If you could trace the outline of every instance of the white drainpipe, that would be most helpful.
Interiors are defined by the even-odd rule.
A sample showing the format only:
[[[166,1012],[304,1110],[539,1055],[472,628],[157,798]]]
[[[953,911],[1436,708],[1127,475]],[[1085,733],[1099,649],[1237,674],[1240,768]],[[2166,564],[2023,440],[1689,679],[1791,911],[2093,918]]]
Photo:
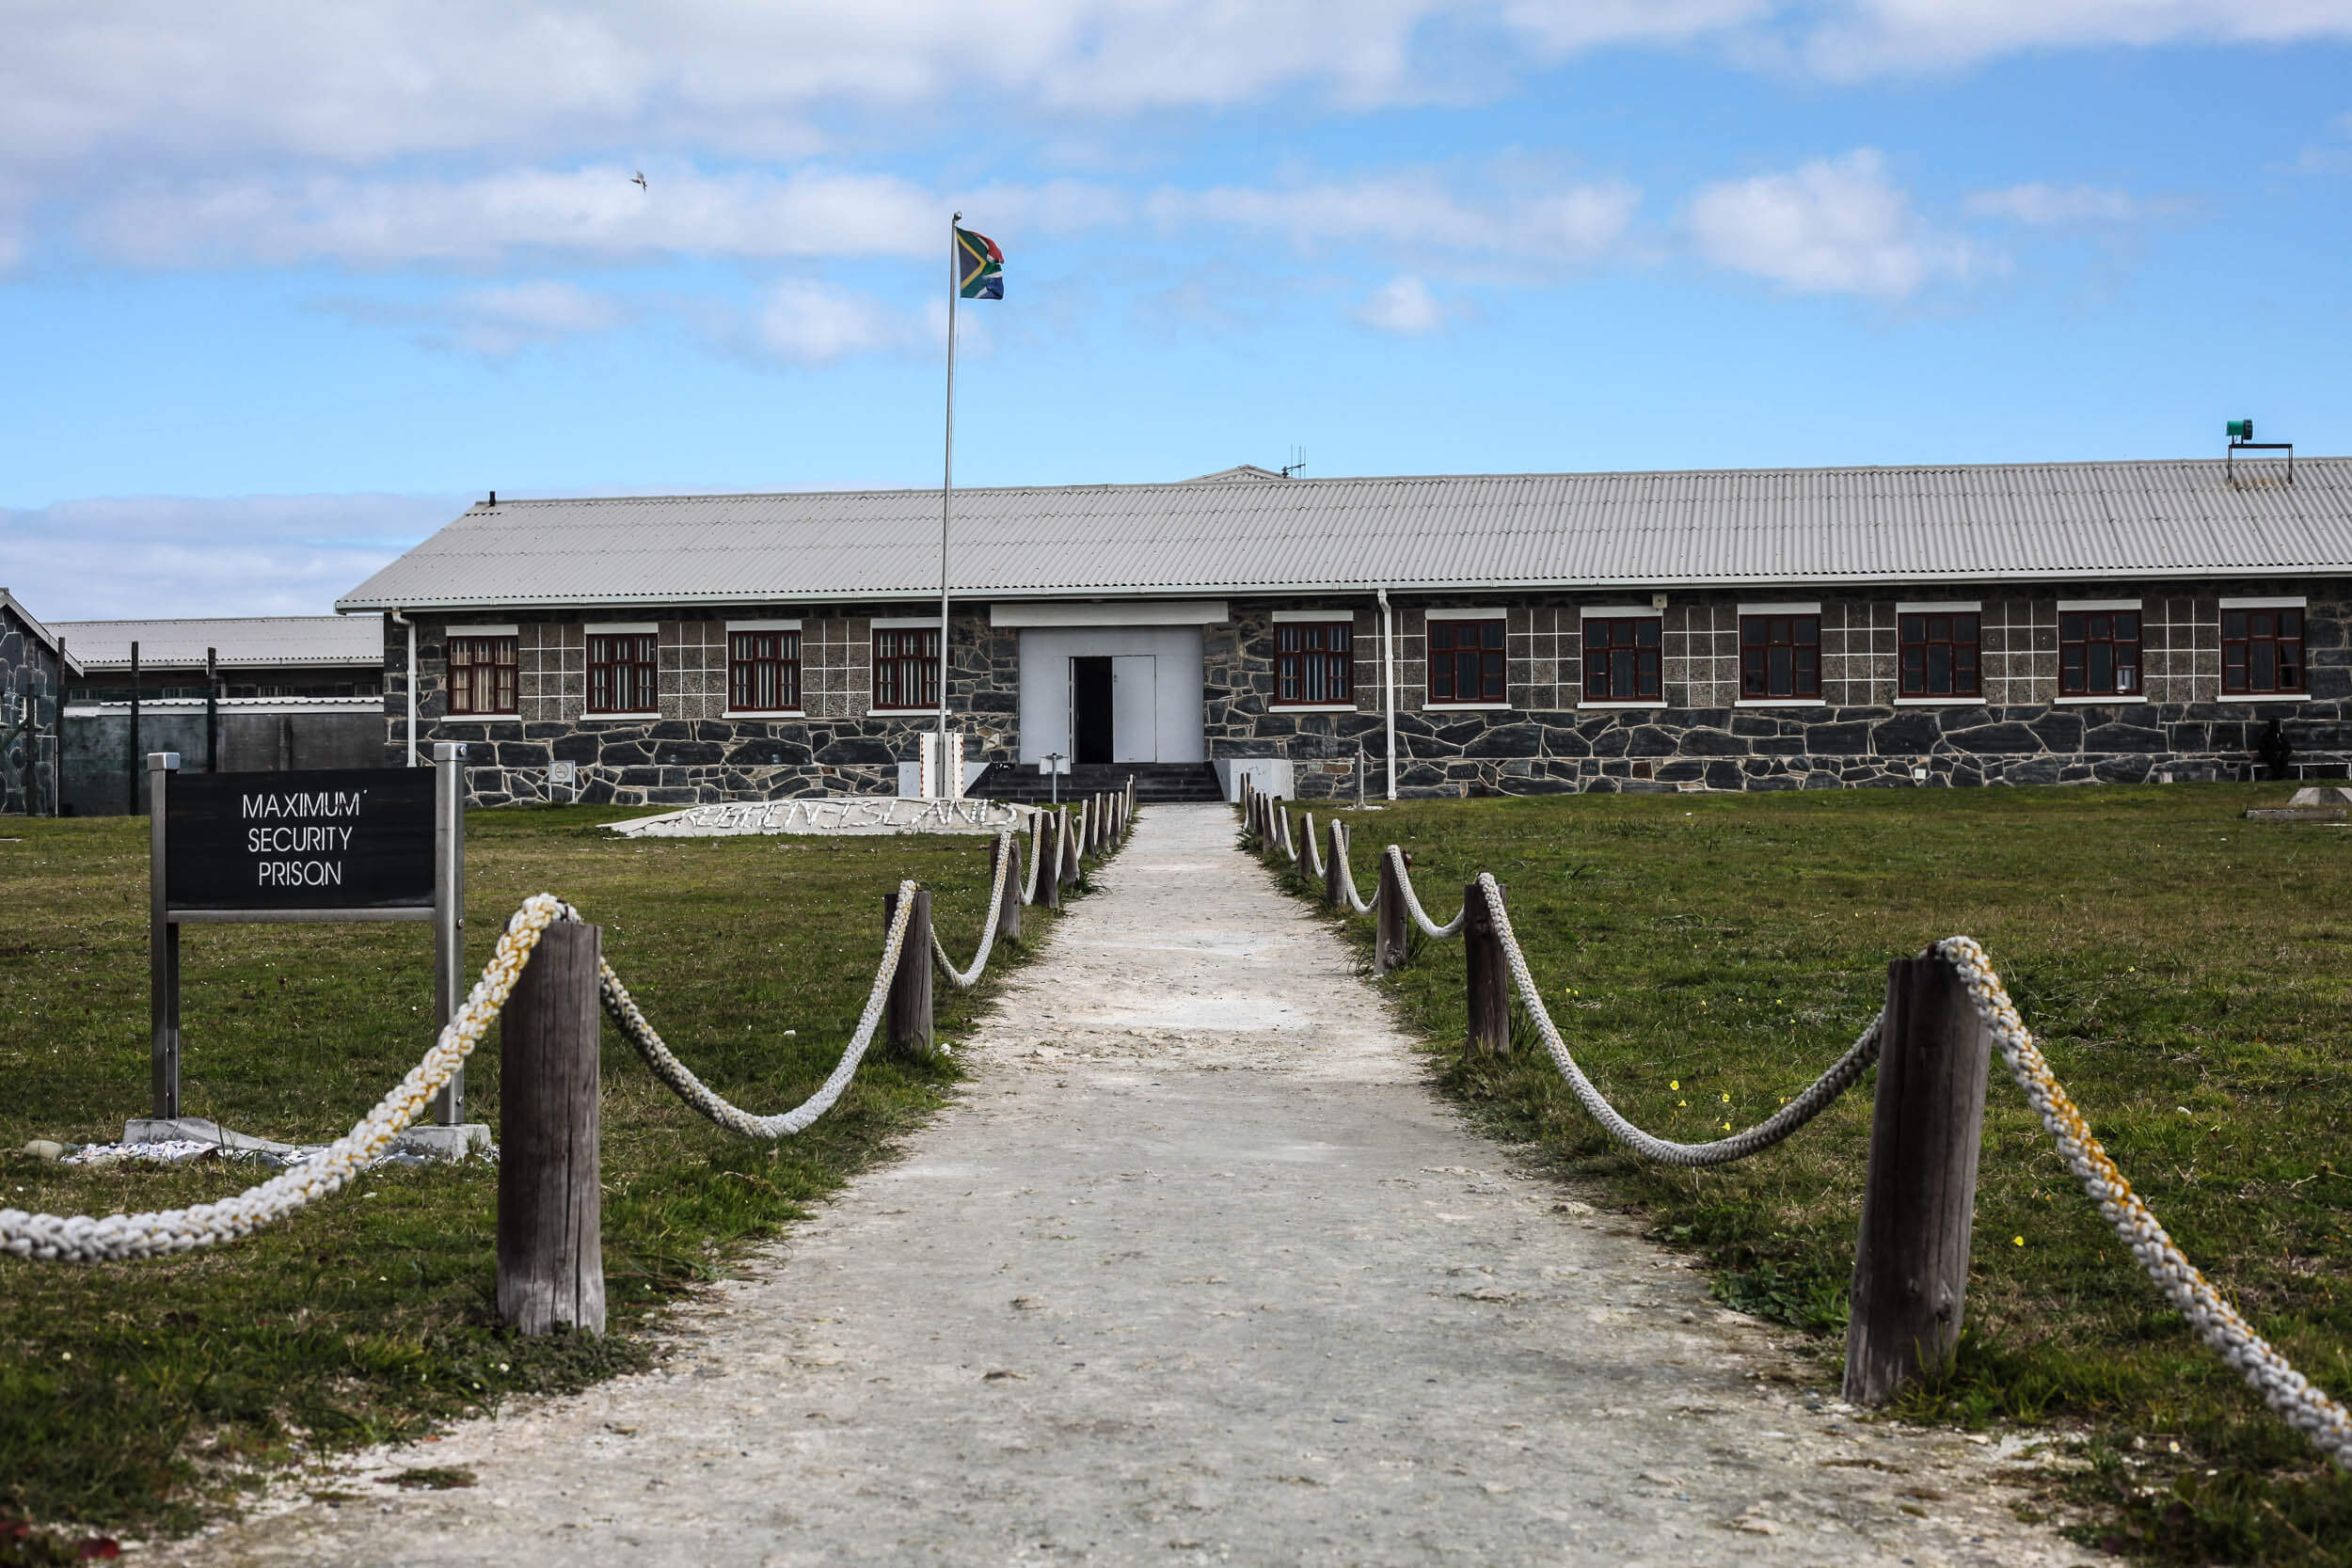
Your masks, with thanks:
[[[415,768],[420,764],[417,736],[417,636],[415,625],[396,608],[390,611],[390,620],[407,628],[405,686],[406,695],[406,767]]]
[[[1386,587],[1376,589],[1382,620],[1382,657],[1385,718],[1386,753],[1386,798],[1391,801],[1397,799],[1395,747],[1395,723],[1396,705],[1394,670],[1392,616]]]

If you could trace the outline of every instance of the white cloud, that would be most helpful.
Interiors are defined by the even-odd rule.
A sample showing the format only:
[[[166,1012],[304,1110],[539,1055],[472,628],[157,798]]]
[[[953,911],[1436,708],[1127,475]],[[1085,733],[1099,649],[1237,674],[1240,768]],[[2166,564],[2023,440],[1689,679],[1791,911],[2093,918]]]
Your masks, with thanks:
[[[1472,198],[1454,190],[1436,171],[1409,171],[1346,182],[1306,182],[1279,187],[1218,187],[1194,193],[1164,188],[1147,200],[1146,212],[1168,230],[1206,224],[1279,233],[1302,252],[1368,240],[1425,255],[1483,256],[1564,266],[1589,262],[1615,247],[1640,204],[1640,190],[1616,182],[1546,187],[1520,183]]]
[[[795,364],[822,365],[865,353],[906,353],[928,343],[932,332],[922,315],[898,309],[872,296],[817,280],[790,278],[771,286],[752,323],[754,345],[762,355]]]
[[[1890,182],[1882,155],[1866,148],[1837,159],[1816,161],[1791,172],[1705,186],[1691,199],[1686,217],[1700,254],[1718,266],[1768,278],[1798,292],[1859,293],[1892,299],[1907,297],[1938,277],[1965,277],[1981,266],[1981,259],[1964,242],[1930,235],[1914,216],[1907,192]]]
[[[2256,44],[2352,39],[2352,7],[2342,0],[1836,0],[1817,24],[1801,28],[1797,51],[1812,70],[1830,77],[1847,78],[1894,71],[1953,69],[1999,55],[2035,50],[2108,46],[2144,47],[2181,43]]]
[[[143,498],[82,499],[32,509],[0,509],[0,559],[7,562],[8,586],[40,617],[50,620],[327,613],[335,598],[463,511],[469,499],[449,496],[356,495],[249,497],[218,499]]]
[[[1420,277],[1408,274],[1397,276],[1368,297],[1355,313],[1359,321],[1376,329],[1404,336],[1423,336],[1440,329],[1446,323],[1446,309],[1429,292]]]
[[[2126,223],[2142,216],[2150,207],[2123,191],[2079,185],[2060,187],[2042,182],[2027,182],[2001,189],[1970,193],[1964,204],[1968,215],[2042,227],[2099,223]]]

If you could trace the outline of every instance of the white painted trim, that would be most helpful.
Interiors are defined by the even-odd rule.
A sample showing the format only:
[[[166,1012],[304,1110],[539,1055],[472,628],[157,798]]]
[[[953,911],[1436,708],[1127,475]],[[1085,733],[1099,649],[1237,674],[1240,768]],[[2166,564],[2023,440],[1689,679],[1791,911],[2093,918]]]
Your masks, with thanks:
[[[2252,705],[2272,703],[2298,703],[2315,700],[2310,692],[2283,693],[2224,693],[2218,695],[2218,703]]]
[[[1737,708],[1788,708],[1791,707],[1807,708],[1830,706],[1825,700],[1818,698],[1812,699],[1782,698],[1750,699],[1735,699],[1733,706]]]
[[[579,715],[580,720],[585,721],[639,721],[663,719],[664,715],[660,710],[646,710],[621,712],[589,711],[584,709]]]
[[[1910,697],[1898,697],[1894,699],[1894,706],[1982,706],[1996,705],[1981,696]]]
[[[1981,600],[1962,601],[1899,601],[1895,608],[1897,614],[1916,613],[1981,613]]]
[[[1362,712],[1357,704],[1270,704],[1267,710],[1268,714]]]
[[[1581,619],[1597,619],[1613,620],[1648,618],[1655,619],[1662,618],[1662,611],[1655,607],[1645,606],[1586,606],[1573,607]]]
[[[1352,626],[1355,618],[1354,607],[1340,607],[1326,610],[1277,610],[1272,612],[1272,621],[1276,624],[1332,624],[1344,623]]]
[[[491,638],[502,637],[513,638],[519,636],[518,626],[514,624],[469,624],[447,623],[444,626],[444,636]]]
[[[2057,602],[2057,610],[2060,612],[2141,611],[2144,607],[2144,599],[2120,600],[2073,600],[2061,599]]]
[[[1425,701],[1422,711],[1428,713],[1497,711],[1514,711],[1514,705],[1507,702],[1498,703],[1471,703]]]
[[[938,615],[909,617],[877,617],[868,619],[869,629],[876,630],[916,629],[937,629],[944,624]],[[937,712],[934,707],[917,711]]]
[[[2151,701],[2145,694],[2113,695],[2059,695],[2053,699],[2056,705],[2143,705]]]
[[[2277,596],[2221,597],[2217,606],[2222,610],[2244,609],[2282,609],[2286,608],[2308,609],[2307,597],[2300,595],[2275,595]]]
[[[1231,620],[1226,601],[1220,600],[1172,600],[1097,603],[996,603],[990,606],[991,625],[1003,627],[1050,627],[1106,626],[1183,626],[1220,624]]]
[[[421,721],[427,725],[479,724],[520,722],[520,715],[518,711],[494,714],[446,715],[438,719]]]
[[[217,698],[217,711],[223,715],[245,714],[277,715],[323,713],[384,715],[384,698],[378,697],[285,699],[247,698]],[[139,705],[142,715],[197,715],[206,711],[204,698],[163,698],[143,695]],[[80,719],[128,715],[131,705],[127,700],[116,702],[69,702],[64,707],[64,717]]]
[[[900,707],[893,708],[870,706],[866,710],[867,717],[921,717],[935,720],[939,711],[936,705],[918,707]]]
[[[1742,616],[1795,615],[1818,615],[1822,612],[1820,601],[1810,602],[1767,603],[1755,604],[1741,602],[1738,607],[1738,613]]]
[[[775,719],[802,719],[806,717],[806,709],[783,710],[725,710],[718,717],[723,720],[753,721]],[[935,713],[935,709],[922,710]]]
[[[726,632],[799,631],[803,629],[802,618],[755,620],[729,620],[724,623]]]
[[[1579,702],[1576,705],[1577,709],[1647,710],[1663,711],[1670,705],[1662,700],[1622,701],[1611,700],[1588,700]]]
[[[1424,612],[1424,621],[1480,621],[1507,619],[1507,610],[1503,608],[1478,608],[1469,609],[1447,607],[1428,607]]]
[[[640,635],[659,633],[659,624],[650,622],[608,622],[604,623],[583,623],[582,627],[583,635]]]

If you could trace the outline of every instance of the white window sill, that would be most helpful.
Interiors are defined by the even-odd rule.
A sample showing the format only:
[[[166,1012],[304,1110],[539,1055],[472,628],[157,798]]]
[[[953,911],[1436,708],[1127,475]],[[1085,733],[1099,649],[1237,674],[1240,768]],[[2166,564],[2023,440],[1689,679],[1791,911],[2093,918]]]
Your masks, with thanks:
[[[520,713],[505,713],[501,714],[476,714],[447,716],[437,721],[420,719],[420,723],[457,724],[516,722],[520,721]]]
[[[804,709],[777,710],[730,710],[722,711],[718,717],[723,720],[735,720],[751,721],[773,719],[799,719],[807,717]]]
[[[1663,699],[1632,701],[1598,700],[1580,702],[1577,705],[1578,710],[1594,709],[1629,710],[1636,709],[1663,710],[1668,705]]]
[[[1789,698],[1737,699],[1732,706],[1737,708],[1825,707],[1830,705],[1820,698]]]
[[[1425,702],[1423,711],[1436,712],[1513,711],[1513,705],[1506,703],[1476,703]]]
[[[665,717],[659,710],[620,712],[584,711],[578,717],[584,721],[637,721],[660,720]]]
[[[2144,693],[2116,695],[2059,695],[2053,700],[2058,705],[2102,705],[2145,704],[2150,700]]]
[[[2231,704],[2300,703],[2313,700],[2309,692],[2280,693],[2223,693],[2218,697],[2218,703]]]
[[[1308,713],[1351,713],[1360,711],[1355,703],[1340,704],[1271,704],[1268,711],[1277,714]]]
[[[869,707],[866,712],[869,717],[911,717],[936,718],[939,711],[934,705],[930,707],[899,708]],[[952,714],[949,721],[955,721]]]
[[[1976,706],[1988,705],[1988,699],[1979,696],[1922,697],[1896,697],[1894,706]]]

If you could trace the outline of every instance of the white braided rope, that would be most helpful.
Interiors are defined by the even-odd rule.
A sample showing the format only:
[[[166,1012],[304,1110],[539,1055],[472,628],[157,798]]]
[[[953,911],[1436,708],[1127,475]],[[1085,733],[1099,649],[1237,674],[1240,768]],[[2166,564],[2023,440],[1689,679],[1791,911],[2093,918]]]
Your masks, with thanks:
[[[1632,1125],[1605,1099],[1578,1065],[1549,1013],[1509,921],[1501,890],[1491,873],[1480,873],[1478,886],[1489,911],[1521,1004],[1542,1037],[1549,1053],[1585,1110],[1615,1139],[1645,1158],[1677,1166],[1706,1166],[1730,1163],[1773,1146],[1810,1120],[1852,1085],[1879,1054],[1883,1013],[1874,1018],[1846,1053],[1802,1093],[1766,1120],[1724,1138],[1702,1144],[1679,1144],[1659,1138]]]
[[[1000,836],[994,875],[977,951],[968,970],[959,970],[948,958],[933,926],[930,936],[930,945],[937,966],[957,990],[968,990],[978,981],[992,953],[1012,854],[1011,834],[1008,832]]]
[[[1292,833],[1291,815],[1288,808],[1277,800],[1275,814],[1277,821],[1277,846],[1294,865],[1299,860],[1299,852]]]
[[[2209,1346],[2235,1370],[2269,1406],[2344,1468],[2352,1468],[2352,1414],[2315,1386],[2261,1337],[2197,1270],[2131,1187],[2058,1081],[1979,943],[1967,937],[1950,937],[1930,949],[1954,965],[2016,1082],[2088,1196],[2153,1280]]]
[[[317,1156],[232,1197],[183,1210],[112,1215],[98,1219],[0,1210],[0,1250],[31,1259],[87,1261],[147,1259],[237,1240],[341,1188],[405,1130],[469,1056],[510,995],[542,933],[554,922],[578,918],[572,910],[550,894],[527,898],[510,920],[479,980],[417,1066],[346,1133]]]
[[[1031,842],[1021,901],[1025,906],[1036,903],[1039,887],[1040,864],[1040,850],[1044,831],[1045,813],[1034,811],[1031,816]]]
[[[1309,870],[1315,879],[1322,880],[1327,877],[1327,867],[1316,832],[1314,819],[1311,811],[1303,814],[1301,838]]]
[[[1362,897],[1355,883],[1349,860],[1345,824],[1335,817],[1329,824],[1332,841],[1332,854],[1337,863],[1343,893],[1350,911],[1359,916],[1374,913],[1374,906]]]
[[[896,911],[886,934],[882,957],[866,1006],[855,1031],[832,1074],[809,1099],[789,1111],[762,1117],[743,1111],[708,1087],[677,1059],[646,1020],[609,964],[599,966],[599,991],[606,1013],[644,1059],[651,1070],[690,1106],[723,1128],[748,1137],[770,1140],[801,1132],[832,1107],[851,1080],[883,1014],[912,914],[915,882],[900,882]]]
[[[1467,898],[1463,908],[1451,922],[1441,927],[1433,922],[1421,905],[1409,876],[1405,856],[1399,846],[1390,845],[1385,852],[1391,863],[1406,909],[1414,922],[1430,938],[1441,940],[1458,934],[1466,921],[1470,907]]]

